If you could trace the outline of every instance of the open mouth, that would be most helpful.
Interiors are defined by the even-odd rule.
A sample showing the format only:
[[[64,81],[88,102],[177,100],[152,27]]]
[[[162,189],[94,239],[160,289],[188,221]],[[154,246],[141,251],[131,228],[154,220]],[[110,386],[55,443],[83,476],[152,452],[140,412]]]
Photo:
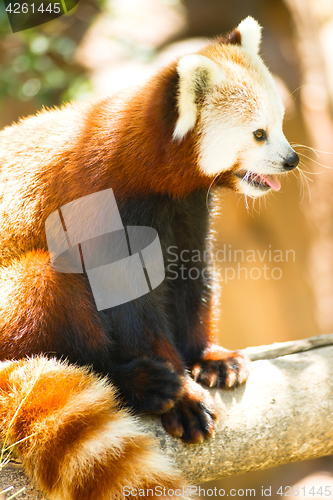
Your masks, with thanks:
[[[242,180],[242,182],[246,183],[257,189],[264,191],[271,189],[274,191],[279,191],[281,187],[280,181],[278,179],[275,175],[268,175],[258,174],[248,171],[242,170],[238,170],[240,171],[234,172],[234,175]]]

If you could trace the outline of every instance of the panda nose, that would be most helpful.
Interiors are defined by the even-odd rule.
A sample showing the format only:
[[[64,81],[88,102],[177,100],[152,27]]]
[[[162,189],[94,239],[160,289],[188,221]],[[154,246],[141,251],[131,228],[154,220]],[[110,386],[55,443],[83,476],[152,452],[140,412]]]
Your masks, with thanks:
[[[299,157],[295,151],[294,150],[291,154],[286,157],[284,162],[283,165],[284,169],[288,171],[289,171],[293,169],[298,166],[299,161]]]

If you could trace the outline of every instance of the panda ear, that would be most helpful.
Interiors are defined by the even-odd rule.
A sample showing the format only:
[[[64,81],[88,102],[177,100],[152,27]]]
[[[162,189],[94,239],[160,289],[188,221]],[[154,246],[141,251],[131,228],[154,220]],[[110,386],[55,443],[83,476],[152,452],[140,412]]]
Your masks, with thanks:
[[[212,86],[217,84],[223,80],[223,72],[219,66],[213,61],[205,56],[198,54],[184,56],[180,59],[177,66],[177,71],[179,75],[178,106],[178,118],[173,135],[173,139],[182,140],[188,132],[194,128],[196,122],[198,110],[197,107],[197,102],[206,90]]]
[[[236,29],[241,35],[241,45],[244,49],[250,53],[254,54],[258,54],[260,46],[261,38],[261,32],[262,28],[256,20],[250,16],[249,16],[243,20]]]

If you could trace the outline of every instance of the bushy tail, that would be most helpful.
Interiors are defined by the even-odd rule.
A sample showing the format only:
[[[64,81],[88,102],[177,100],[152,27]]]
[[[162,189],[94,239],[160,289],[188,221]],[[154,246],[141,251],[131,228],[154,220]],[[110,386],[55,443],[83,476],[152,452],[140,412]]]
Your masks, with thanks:
[[[168,497],[168,490],[182,490],[184,483],[160,452],[154,449],[154,443],[140,428],[134,417],[120,407],[115,396],[115,392],[111,385],[88,370],[40,357],[0,363],[0,432],[7,445],[17,443],[15,447],[22,459],[26,472],[52,500],[111,500],[141,498],[139,490],[145,490],[145,496],[163,498]]]

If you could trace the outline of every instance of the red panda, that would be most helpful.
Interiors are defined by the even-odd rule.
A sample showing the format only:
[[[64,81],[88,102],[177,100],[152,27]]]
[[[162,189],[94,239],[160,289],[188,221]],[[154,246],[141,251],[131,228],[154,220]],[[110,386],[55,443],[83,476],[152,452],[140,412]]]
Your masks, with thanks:
[[[0,429],[11,443],[22,440],[17,446],[27,471],[51,499],[81,500],[100,500],[120,497],[125,483],[146,487],[158,484],[176,486],[183,483],[150,447],[150,443],[128,412],[160,414],[163,426],[171,434],[189,443],[197,443],[213,436],[217,415],[211,395],[199,383],[210,386],[233,387],[245,382],[248,375],[248,361],[240,353],[220,348],[214,339],[214,301],[211,279],[202,273],[204,263],[198,263],[199,278],[195,280],[172,279],[168,272],[160,285],[138,298],[102,311],[98,310],[86,274],[62,273],[53,268],[47,245],[45,223],[49,216],[71,202],[111,188],[124,226],[146,226],[157,230],[165,260],[169,249],[204,252],[209,238],[209,194],[212,186],[227,187],[254,198],[281,187],[276,174],[286,173],[298,165],[298,157],[282,133],[283,106],[271,75],[258,54],[262,28],[249,16],[233,32],[210,43],[198,53],[182,57],[162,70],[143,87],[132,93],[99,99],[39,113],[5,129],[0,134],[0,358],[3,362],[0,373]],[[86,369],[87,364],[97,373],[108,377],[116,389]],[[93,217],[98,220],[99,210],[97,206]]]

